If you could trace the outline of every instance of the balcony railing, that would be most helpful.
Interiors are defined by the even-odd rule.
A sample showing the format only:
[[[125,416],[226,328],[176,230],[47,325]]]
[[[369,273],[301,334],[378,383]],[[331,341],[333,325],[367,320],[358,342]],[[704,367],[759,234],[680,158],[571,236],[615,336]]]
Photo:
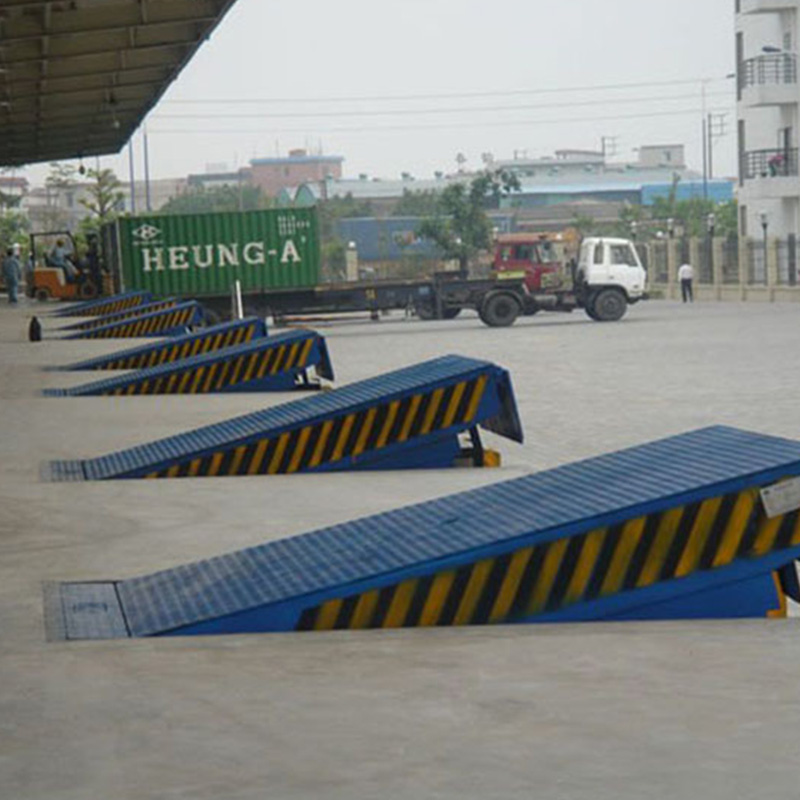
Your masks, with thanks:
[[[765,55],[746,60],[742,63],[740,73],[740,85],[742,89],[754,86],[785,84],[796,84],[798,79],[797,58],[795,54],[784,54]]]
[[[776,177],[787,177],[798,176],[798,148],[784,148],[783,149],[751,151],[744,154],[743,173],[745,179]]]

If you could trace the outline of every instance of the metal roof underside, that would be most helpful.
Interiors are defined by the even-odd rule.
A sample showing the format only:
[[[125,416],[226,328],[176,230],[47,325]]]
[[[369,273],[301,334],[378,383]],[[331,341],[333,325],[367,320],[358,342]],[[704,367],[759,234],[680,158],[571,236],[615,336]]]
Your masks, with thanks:
[[[15,166],[29,163],[118,152],[236,0],[0,0],[0,166]]]

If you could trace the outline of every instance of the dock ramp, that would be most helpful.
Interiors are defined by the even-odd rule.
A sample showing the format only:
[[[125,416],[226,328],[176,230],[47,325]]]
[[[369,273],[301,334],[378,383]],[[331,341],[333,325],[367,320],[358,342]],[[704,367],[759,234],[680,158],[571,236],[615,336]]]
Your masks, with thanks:
[[[114,396],[284,391],[321,388],[317,376],[333,380],[333,371],[324,338],[315,332],[298,330],[258,339],[237,346],[205,353],[186,359],[110,377],[72,388],[43,390],[43,395],[51,397]]]
[[[59,367],[46,368],[50,371],[107,371],[111,370],[144,369],[189,358],[206,353],[240,345],[267,335],[267,329],[264,321],[256,317],[250,317],[242,320],[220,324],[195,333],[172,337],[164,341],[160,341]]]
[[[103,297],[75,304],[71,304],[65,308],[54,311],[52,315],[58,317],[81,317],[100,316],[121,311],[151,302],[152,294],[146,291],[132,291],[107,297]]]
[[[129,338],[175,336],[185,334],[188,328],[202,325],[204,318],[202,306],[197,301],[188,301],[175,307],[108,324],[98,328],[70,333],[60,338],[69,340],[80,339]]]
[[[509,374],[492,363],[455,356],[447,356],[364,381],[96,459],[52,462],[45,467],[44,476],[52,480],[101,480],[123,478],[157,478],[283,474],[361,469],[441,468],[453,466],[463,455],[477,464],[491,463],[496,454],[482,450],[477,426],[520,442],[522,434]],[[464,449],[458,435],[468,434],[471,447]]]
[[[94,316],[90,319],[60,327],[57,331],[84,331],[102,327],[124,320],[143,316],[149,313],[177,307],[180,303],[175,297],[136,306],[104,315]]]
[[[787,595],[798,599],[795,560],[800,554],[800,443],[717,426],[497,484],[129,580],[55,585],[45,594],[50,631],[65,638],[280,632],[608,620],[762,617],[785,615]]]

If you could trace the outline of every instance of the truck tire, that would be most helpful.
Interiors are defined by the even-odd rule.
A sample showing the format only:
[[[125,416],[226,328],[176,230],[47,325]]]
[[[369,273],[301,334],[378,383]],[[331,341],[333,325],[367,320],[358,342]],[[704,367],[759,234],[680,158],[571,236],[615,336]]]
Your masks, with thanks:
[[[433,303],[426,301],[417,301],[414,306],[417,317],[421,320],[427,321],[436,319],[436,312]]]
[[[462,310],[461,308],[457,307],[447,307],[442,309],[442,318],[446,320],[450,320],[454,319],[458,317]]]
[[[587,298],[587,302],[584,310],[587,316],[594,321],[600,321],[594,309],[595,296],[592,295]]]
[[[589,307],[594,314],[597,321],[604,322],[614,322],[623,318],[627,310],[627,300],[623,292],[618,289],[612,288],[600,290]]]
[[[488,327],[507,327],[513,325],[522,310],[519,300],[514,295],[507,292],[495,292],[486,296],[481,304],[479,311],[480,318]]]

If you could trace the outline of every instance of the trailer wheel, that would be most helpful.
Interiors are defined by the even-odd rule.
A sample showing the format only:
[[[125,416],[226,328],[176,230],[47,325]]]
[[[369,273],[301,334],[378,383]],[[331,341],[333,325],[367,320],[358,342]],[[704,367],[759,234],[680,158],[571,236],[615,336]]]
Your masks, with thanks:
[[[496,292],[486,296],[481,305],[479,311],[480,318],[488,327],[507,327],[513,325],[522,310],[520,303],[514,295],[506,292]]]
[[[443,319],[448,320],[454,319],[458,317],[462,310],[461,308],[457,307],[450,307],[442,309],[442,315]]]
[[[590,307],[596,316],[597,320],[603,322],[611,322],[620,320],[625,314],[627,310],[627,303],[625,295],[618,289],[613,289],[609,288],[599,292]]]
[[[34,296],[36,300],[40,302],[45,302],[50,299],[51,295],[50,290],[45,287],[40,287],[35,290]]]
[[[429,301],[420,300],[415,302],[414,308],[417,315],[420,320],[427,321],[436,319],[436,313],[434,305]]]

